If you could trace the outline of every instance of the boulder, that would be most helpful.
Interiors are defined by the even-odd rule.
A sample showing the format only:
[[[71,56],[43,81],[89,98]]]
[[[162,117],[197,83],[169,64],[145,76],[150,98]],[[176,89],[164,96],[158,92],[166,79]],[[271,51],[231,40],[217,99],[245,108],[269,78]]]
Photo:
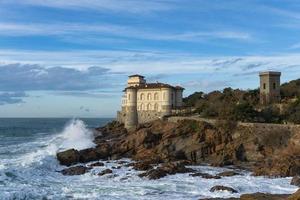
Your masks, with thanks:
[[[78,151],[74,149],[69,149],[71,150],[67,150],[62,152],[57,153],[57,155],[56,155],[58,160],[61,165],[65,165],[68,166],[79,163],[80,159],[80,155]]]
[[[108,174],[112,174],[113,171],[110,169],[106,169],[97,174],[100,176],[102,176]]]
[[[111,156],[111,146],[107,143],[103,143],[98,145],[97,145],[95,149],[96,154],[97,154],[98,159],[109,159],[107,158]]]
[[[104,163],[100,162],[96,162],[89,165],[91,167],[97,167],[104,166]]]
[[[72,176],[75,175],[80,175],[85,174],[88,170],[88,168],[84,166],[76,166],[68,168],[62,170],[61,173],[64,175]]]
[[[291,185],[294,185],[299,187],[300,185],[300,177],[298,176],[294,176],[291,181]]]
[[[150,163],[146,161],[144,162],[139,162],[135,163],[131,166],[133,166],[133,169],[143,171],[149,170],[153,168],[150,164]]]
[[[295,193],[293,194],[289,197],[288,196],[288,200],[300,200],[300,189]]]
[[[210,189],[210,192],[223,191],[227,191],[233,193],[238,193],[238,191],[230,187],[218,185],[216,186],[215,186]]]
[[[234,176],[239,175],[241,175],[239,173],[232,171],[226,171],[224,172],[218,173],[217,176],[226,177]]]
[[[151,180],[159,179],[163,177],[167,176],[167,172],[159,168],[155,169],[152,169],[144,173],[137,175],[140,177],[146,177]]]
[[[87,149],[86,149],[79,151],[80,157],[80,162],[83,163],[89,162],[92,161],[98,160],[98,156],[95,148],[89,148]]]
[[[190,176],[195,177],[201,177],[205,179],[221,179],[221,177],[219,176],[215,176],[207,173],[203,173],[197,172],[199,173],[190,174]]]
[[[259,193],[256,193],[252,194],[247,194],[241,195],[240,199],[243,200],[286,200],[289,195],[275,194],[269,194]]]

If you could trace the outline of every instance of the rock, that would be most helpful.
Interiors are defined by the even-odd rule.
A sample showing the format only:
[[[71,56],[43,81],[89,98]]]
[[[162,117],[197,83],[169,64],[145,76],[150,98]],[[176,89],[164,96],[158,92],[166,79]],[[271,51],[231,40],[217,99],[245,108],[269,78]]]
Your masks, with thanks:
[[[149,162],[139,162],[135,163],[131,166],[133,166],[133,169],[143,171],[149,170],[153,168],[150,164]]]
[[[218,176],[211,175],[207,173],[193,173],[195,174],[190,174],[190,176],[195,177],[199,177],[199,176],[206,179],[222,179],[220,178],[222,177]]]
[[[221,191],[227,191],[233,193],[237,193],[239,192],[234,189],[233,188],[219,185],[216,186],[212,187],[210,190],[210,192]]]
[[[79,163],[80,159],[80,155],[78,151],[74,149],[69,149],[71,150],[67,150],[62,152],[57,153],[57,158],[61,165],[65,165],[68,166]]]
[[[111,155],[111,146],[107,143],[103,143],[98,145],[97,145],[95,149],[95,151],[97,154],[98,159],[106,159],[110,157]]]
[[[62,174],[65,175],[71,176],[76,175],[80,175],[85,174],[88,170],[88,168],[84,166],[76,166],[68,168],[67,168],[61,171]]]
[[[217,176],[226,177],[234,176],[239,175],[241,175],[239,173],[232,171],[226,171],[224,172],[218,173]]]
[[[157,169],[152,169],[144,173],[137,175],[140,177],[146,177],[150,179],[151,180],[159,179],[163,177],[167,176],[167,172],[159,168]]]
[[[113,166],[112,169],[119,169],[123,166]]]
[[[113,171],[110,169],[106,169],[97,174],[100,176],[106,175],[107,174],[111,174]]]
[[[99,160],[98,155],[95,148],[89,148],[87,149],[81,150],[79,151],[80,157],[80,162],[83,163],[89,162],[92,161]]]
[[[289,195],[275,194],[269,194],[259,193],[256,193],[252,194],[247,194],[241,195],[240,199],[243,200],[286,200]]]
[[[298,176],[294,176],[291,181],[291,185],[294,185],[299,187],[300,185],[300,177]]]
[[[300,189],[295,193],[293,194],[289,197],[288,196],[288,200],[300,200]]]
[[[100,162],[96,162],[89,165],[91,167],[97,167],[104,166],[104,163]]]

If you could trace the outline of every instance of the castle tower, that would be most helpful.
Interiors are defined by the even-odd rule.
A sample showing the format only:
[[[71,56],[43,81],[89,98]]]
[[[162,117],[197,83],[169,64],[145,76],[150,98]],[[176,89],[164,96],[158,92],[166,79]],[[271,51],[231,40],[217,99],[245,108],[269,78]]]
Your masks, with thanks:
[[[130,87],[126,89],[126,98],[127,96],[126,110],[125,123],[124,121],[125,127],[127,129],[136,127],[138,123],[137,106],[137,89],[133,87]]]
[[[264,105],[270,104],[272,103],[276,103],[280,102],[281,98],[280,93],[280,79],[281,73],[279,72],[268,71],[266,72],[262,72],[259,74],[260,78],[260,103]]]
[[[172,89],[167,87],[161,89],[162,93],[162,99],[161,103],[162,111],[162,116],[170,115],[172,110],[173,104],[172,106],[173,99],[171,98],[175,98],[174,97],[172,93]]]

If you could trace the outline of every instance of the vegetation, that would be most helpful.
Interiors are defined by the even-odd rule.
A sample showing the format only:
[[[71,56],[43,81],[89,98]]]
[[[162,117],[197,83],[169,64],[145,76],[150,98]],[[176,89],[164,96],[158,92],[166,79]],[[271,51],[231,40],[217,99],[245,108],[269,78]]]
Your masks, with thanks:
[[[259,89],[249,90],[245,90],[226,88],[222,91],[214,91],[207,94],[203,92],[197,92],[185,98],[184,100],[185,106],[194,107],[196,113],[205,118],[211,118],[225,120],[248,122],[280,123],[295,123],[300,124],[300,79],[281,85],[282,104],[263,106],[259,104]]]

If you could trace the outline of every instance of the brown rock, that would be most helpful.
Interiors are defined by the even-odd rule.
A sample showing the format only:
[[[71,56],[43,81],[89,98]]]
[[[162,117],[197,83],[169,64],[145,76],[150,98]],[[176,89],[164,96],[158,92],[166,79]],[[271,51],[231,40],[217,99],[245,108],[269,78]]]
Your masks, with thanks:
[[[239,173],[232,171],[226,171],[224,172],[218,173],[217,176],[226,177],[234,176],[239,175],[241,175]]]
[[[218,185],[213,187],[210,189],[210,192],[221,191],[227,191],[233,193],[237,193],[239,192],[234,189],[230,187]]]
[[[291,185],[300,186],[300,177],[298,176],[294,176],[291,181]]]
[[[288,196],[288,200],[300,200],[300,189],[295,193],[293,194],[289,197]]]
[[[106,175],[107,174],[111,174],[113,171],[110,169],[106,169],[97,174],[100,176]]]
[[[153,168],[150,164],[150,163],[146,161],[144,162],[138,162],[133,164],[133,169],[143,171],[145,171]]]
[[[157,169],[152,169],[144,173],[140,174],[139,173],[139,177],[146,177],[150,179],[151,180],[159,179],[163,177],[167,176],[167,175],[166,171],[163,170],[159,168]]]
[[[90,148],[82,150],[79,151],[80,157],[80,162],[83,163],[84,163],[97,160],[99,159],[96,150],[95,152],[95,148]]]
[[[79,163],[80,159],[80,155],[78,151],[74,149],[69,149],[71,150],[67,150],[62,152],[57,153],[57,158],[60,163],[60,164],[68,166],[70,166],[70,165]]]
[[[195,177],[199,177],[199,176],[206,179],[222,179],[220,178],[222,177],[218,176],[211,175],[207,173],[193,173],[195,174],[190,174],[190,176]]]
[[[289,195],[275,194],[269,194],[259,193],[256,193],[252,194],[247,194],[241,195],[240,199],[243,200],[286,200]]]
[[[95,167],[104,166],[104,163],[100,162],[96,162],[89,165],[91,167]]]
[[[84,166],[76,166],[68,168],[67,168],[61,171],[62,174],[65,175],[71,176],[76,175],[80,175],[85,174],[88,170],[88,168]]]

